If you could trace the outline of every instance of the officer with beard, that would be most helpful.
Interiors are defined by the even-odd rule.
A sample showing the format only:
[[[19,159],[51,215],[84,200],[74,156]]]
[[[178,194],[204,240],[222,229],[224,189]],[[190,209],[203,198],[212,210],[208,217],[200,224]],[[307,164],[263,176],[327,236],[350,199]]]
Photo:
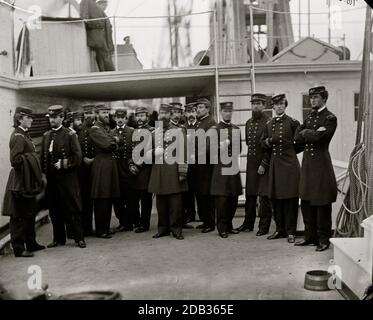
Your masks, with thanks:
[[[53,248],[66,243],[66,236],[65,223],[71,225],[75,241],[81,249],[86,247],[84,240],[81,222],[81,213],[82,207],[80,193],[79,179],[77,170],[81,163],[82,155],[78,140],[77,135],[62,125],[64,118],[63,106],[52,106],[48,108],[48,115],[51,127],[51,130],[44,134],[42,142],[41,159],[43,171],[46,175],[48,183],[46,192],[49,206],[49,213],[52,221],[53,229],[53,240],[48,246],[48,248]]]
[[[267,193],[266,187],[268,182],[268,175],[267,173],[269,165],[268,157],[266,152],[261,145],[261,137],[264,131],[265,126],[269,120],[268,116],[264,114],[267,98],[264,94],[257,93],[252,95],[251,99],[252,107],[252,118],[247,121],[245,131],[246,135],[245,139],[248,147],[246,174],[246,188],[245,219],[243,223],[237,230],[241,232],[246,230],[253,231],[256,218],[257,199],[259,195],[259,230],[256,236],[261,236],[267,234],[270,227],[272,212],[270,201],[266,195]]]
[[[188,191],[184,195],[183,201],[185,204],[185,215],[184,224],[186,224],[195,221],[196,217],[196,210],[195,205],[196,199],[195,188],[195,184],[197,181],[195,170],[195,164],[188,164],[188,172],[187,176],[188,184]],[[196,103],[190,103],[185,106],[185,111],[186,121],[185,126],[187,130],[187,135],[188,145],[191,145],[190,136],[189,132],[197,130],[199,123],[197,119],[197,110]],[[192,154],[195,158],[195,150],[189,150]]]
[[[79,169],[79,176],[81,189],[83,210],[82,211],[82,222],[85,236],[93,236],[93,201],[91,197],[91,172],[92,164],[96,155],[95,146],[89,134],[91,128],[95,123],[96,116],[94,104],[87,104],[82,106],[84,118],[84,122],[78,136],[79,141],[82,152],[83,160],[81,165]]]
[[[296,141],[304,146],[304,153],[301,172],[300,187],[301,208],[305,227],[305,239],[294,244],[298,246],[317,245],[316,251],[320,252],[328,249],[330,245],[330,241],[332,226],[332,203],[336,201],[337,193],[337,185],[334,170],[328,148],[331,140],[337,128],[337,119],[335,115],[327,109],[326,104],[328,97],[328,93],[324,86],[311,88],[309,92],[310,99],[313,110],[304,122],[298,129],[296,135]]]
[[[104,104],[100,104],[95,107],[97,120],[90,130],[89,134],[96,151],[96,155],[93,161],[91,172],[91,179],[92,183],[91,190],[91,197],[94,203],[95,222],[96,230],[96,237],[106,239],[112,238],[112,233],[110,230],[110,226],[112,211],[112,206],[115,200],[120,197],[120,189],[118,168],[117,163],[113,157],[113,152],[117,150],[119,140],[114,138],[111,134],[109,125],[110,121],[109,116],[110,108]]]
[[[67,119],[68,129],[72,131],[74,133],[79,134],[82,128],[82,116],[83,116],[81,112],[68,112],[66,115]]]
[[[174,237],[178,240],[183,240],[182,229],[183,224],[182,199],[182,193],[187,191],[187,165],[185,164],[184,155],[178,157],[169,146],[177,144],[177,148],[182,148],[186,149],[186,138],[182,130],[171,123],[171,116],[172,106],[163,103],[160,108],[158,121],[162,121],[163,127],[156,128],[153,134],[153,149],[146,153],[154,158],[149,184],[148,191],[156,194],[156,199],[158,215],[158,233],[152,237],[157,238],[168,236],[171,230]]]
[[[133,231],[134,225],[138,227],[140,218],[137,214],[135,200],[135,193],[133,186],[138,171],[136,166],[132,160],[132,153],[133,147],[132,145],[134,129],[126,125],[127,117],[127,110],[123,109],[116,109],[114,118],[116,122],[116,128],[111,131],[111,135],[118,141],[118,149],[113,154],[117,164],[119,176],[120,190],[120,198],[116,199],[114,206],[115,214],[119,221],[119,226],[117,230],[121,232],[126,231]]]
[[[139,173],[136,175],[133,187],[135,191],[135,203],[137,215],[140,215],[140,226],[134,231],[137,233],[149,232],[152,207],[152,200],[153,194],[148,191],[149,182],[152,166],[143,162],[141,163],[136,163]],[[144,107],[137,107],[135,111],[135,117],[137,125],[133,135],[133,139],[134,149],[142,143],[147,144],[151,143],[151,135],[154,130],[155,129],[148,124],[149,118],[148,108]],[[141,204],[141,212],[139,206]]]
[[[209,139],[206,137],[206,150],[203,150],[196,142],[196,155],[195,176],[198,177],[198,182],[195,183],[195,189],[197,197],[197,206],[199,215],[202,221],[201,225],[197,226],[197,229],[202,229],[202,233],[208,233],[215,230],[215,216],[214,211],[213,198],[211,195],[211,188],[212,166],[210,162],[210,152]],[[202,130],[206,132],[212,127],[216,125],[216,123],[212,116],[210,115],[211,103],[208,99],[203,98],[196,101],[197,108],[198,130]],[[206,157],[206,163],[201,164],[201,159]]]

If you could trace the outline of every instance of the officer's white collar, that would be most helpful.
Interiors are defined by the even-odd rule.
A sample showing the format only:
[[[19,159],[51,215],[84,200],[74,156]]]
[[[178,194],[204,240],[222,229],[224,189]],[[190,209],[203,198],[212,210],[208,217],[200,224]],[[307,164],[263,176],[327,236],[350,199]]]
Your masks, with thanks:
[[[71,130],[71,132],[76,133],[76,132],[73,128],[69,127],[69,130]]]
[[[323,107],[317,110],[318,113],[322,112],[323,110],[327,108],[327,107],[325,104]]]
[[[122,130],[126,127],[125,123],[122,127],[118,126],[117,127],[118,130]]]
[[[56,131],[55,132],[59,131],[62,127],[62,125],[61,125],[57,128],[52,128],[52,131]]]
[[[194,125],[193,126],[197,123],[197,120],[196,120],[193,122],[188,121],[189,126],[190,125]]]
[[[276,114],[275,118],[281,118],[286,114],[284,113],[278,116]]]
[[[170,120],[171,123],[175,125],[178,125],[178,122],[173,121],[175,120]]]
[[[199,120],[203,120],[209,116],[209,114],[206,114],[206,115],[199,119]]]
[[[227,122],[222,119],[221,122],[222,122],[227,125],[231,125],[232,123],[231,122]]]
[[[27,128],[24,128],[21,126],[18,127],[23,130],[25,132],[29,131],[28,130]]]

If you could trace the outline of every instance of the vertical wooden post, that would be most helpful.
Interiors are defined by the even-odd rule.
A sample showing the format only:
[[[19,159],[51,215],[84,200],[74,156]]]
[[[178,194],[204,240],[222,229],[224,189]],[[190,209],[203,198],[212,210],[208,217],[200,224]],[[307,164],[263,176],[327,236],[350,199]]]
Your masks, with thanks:
[[[214,19],[213,17],[214,23],[214,50],[215,70],[215,93],[216,97],[215,102],[216,113],[218,122],[220,122],[220,118],[219,105],[220,101],[219,76],[219,56],[218,49],[219,51],[218,36],[218,22],[217,7],[214,11]]]
[[[256,89],[255,78],[255,57],[254,59],[255,52],[254,43],[254,39],[253,24],[254,26],[253,17],[253,9],[251,5],[250,4],[249,10],[250,8],[250,27],[251,47],[251,89],[252,93],[255,93]]]
[[[117,35],[116,18],[116,16],[113,17],[114,33],[114,43],[115,61],[115,67],[116,71],[119,71],[118,53]]]

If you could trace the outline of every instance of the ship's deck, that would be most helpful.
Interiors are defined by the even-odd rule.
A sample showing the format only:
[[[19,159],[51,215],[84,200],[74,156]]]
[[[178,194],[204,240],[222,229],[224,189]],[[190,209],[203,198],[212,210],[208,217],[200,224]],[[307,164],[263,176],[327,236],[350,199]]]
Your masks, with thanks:
[[[10,253],[0,258],[0,282],[18,298],[26,298],[28,294],[27,285],[28,276],[27,272],[29,265],[39,265],[42,269],[42,282],[49,285],[50,291],[57,294],[98,289],[108,289],[120,291],[124,299],[272,299],[343,299],[337,291],[322,292],[311,292],[302,288],[306,271],[319,269],[327,270],[333,253],[331,249],[321,253],[315,252],[314,247],[295,247],[287,243],[285,239],[268,241],[265,237],[256,237],[254,232],[244,232],[238,235],[233,235],[226,239],[219,238],[216,231],[209,234],[201,234],[197,229],[184,231],[185,241],[179,241],[169,237],[155,240],[151,237],[156,231],[157,216],[153,213],[151,231],[143,234],[127,233],[118,233],[110,240],[87,238],[87,249],[78,249],[71,241],[65,246],[36,253],[35,257],[30,259],[15,258]],[[38,230],[38,241],[46,245],[51,239],[51,225],[47,223]],[[234,223],[238,227],[243,221],[243,213],[241,208]],[[117,225],[117,219],[112,217],[113,228]]]

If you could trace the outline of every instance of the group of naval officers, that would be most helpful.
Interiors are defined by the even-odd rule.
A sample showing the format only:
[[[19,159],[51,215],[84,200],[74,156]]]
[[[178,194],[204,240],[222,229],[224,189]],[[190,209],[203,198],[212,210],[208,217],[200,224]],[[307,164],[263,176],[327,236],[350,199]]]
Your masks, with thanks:
[[[229,175],[223,174],[222,169],[228,166],[219,156],[215,163],[209,156],[209,148],[203,149],[195,143],[195,161],[191,163],[184,159],[171,163],[154,160],[167,158],[167,151],[176,138],[170,138],[170,132],[175,130],[188,141],[189,130],[228,130],[227,140],[219,138],[217,145],[218,152],[227,151],[234,162],[239,160],[241,149],[241,136],[233,134],[239,127],[232,123],[234,107],[232,102],[220,103],[220,122],[216,123],[211,114],[212,103],[206,98],[183,106],[178,102],[160,105],[158,119],[163,125],[155,128],[149,125],[149,110],[145,107],[137,107],[134,112],[136,128],[129,127],[127,109],[116,109],[114,115],[115,127],[110,127],[110,108],[105,104],[88,104],[82,106],[82,111],[65,113],[63,106],[52,106],[47,109],[51,129],[43,135],[40,154],[37,153],[29,132],[33,119],[33,110],[27,107],[16,107],[14,129],[10,139],[10,153],[11,169],[4,199],[3,214],[10,216],[11,243],[16,257],[33,257],[33,252],[46,249],[35,240],[35,217],[41,197],[46,200],[53,228],[53,241],[46,247],[51,248],[64,245],[70,237],[81,249],[86,247],[85,238],[91,236],[109,240],[115,232],[131,232],[141,233],[149,231],[153,199],[155,194],[158,219],[158,227],[153,239],[171,235],[178,240],[183,240],[183,229],[193,229],[191,222],[196,221],[197,212],[201,223],[195,227],[205,234],[217,230],[221,238],[247,231],[253,231],[257,215],[260,219],[256,236],[263,236],[269,233],[272,216],[276,226],[275,232],[266,238],[270,240],[284,238],[298,246],[315,246],[318,252],[328,249],[332,230],[332,203],[336,201],[337,185],[328,148],[337,126],[337,117],[326,107],[328,93],[325,87],[315,87],[308,90],[312,111],[302,124],[286,114],[288,103],[285,93],[270,97],[259,93],[251,94],[252,116],[245,125],[245,140],[247,147],[246,184],[242,188],[240,171]],[[133,151],[142,140],[133,138],[145,131],[150,132],[150,152],[146,152],[151,161],[139,163],[133,159]],[[241,226],[234,228],[233,221],[243,188],[246,195],[245,218]],[[299,199],[305,227],[304,240],[295,242]],[[275,115],[272,119],[264,113],[269,98]],[[117,229],[111,230],[112,208],[118,221]],[[239,153],[233,153],[234,139],[239,139]],[[302,167],[300,166],[297,155],[303,151]],[[197,161],[204,157],[207,161]]]

